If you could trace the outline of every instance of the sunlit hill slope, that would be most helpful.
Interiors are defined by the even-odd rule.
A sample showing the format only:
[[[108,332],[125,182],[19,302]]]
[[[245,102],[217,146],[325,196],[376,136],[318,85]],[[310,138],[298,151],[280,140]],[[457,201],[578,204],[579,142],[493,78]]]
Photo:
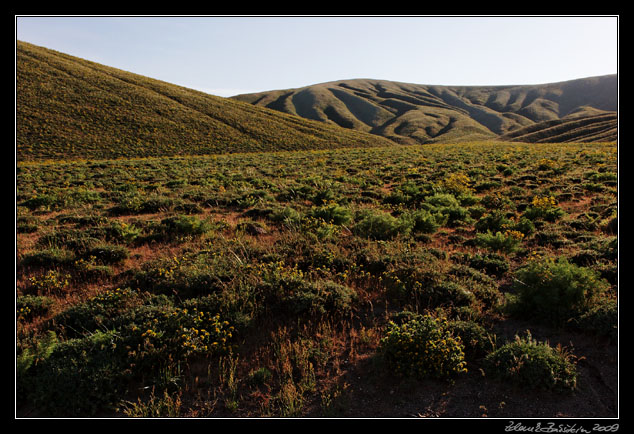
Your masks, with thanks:
[[[218,97],[99,64],[27,43],[18,41],[16,55],[16,130],[17,160],[87,158],[139,157],[165,155],[191,155],[240,152],[309,149],[327,149],[351,146],[358,147],[393,144],[389,140],[360,131],[350,130],[230,99]]]
[[[465,140],[494,139],[529,142],[549,141],[554,142],[577,141],[615,141],[617,136],[617,107],[618,83],[616,74],[541,85],[509,86],[435,86],[366,79],[342,80],[293,89],[238,95],[234,99],[355,130],[368,132],[405,144],[449,142]]]

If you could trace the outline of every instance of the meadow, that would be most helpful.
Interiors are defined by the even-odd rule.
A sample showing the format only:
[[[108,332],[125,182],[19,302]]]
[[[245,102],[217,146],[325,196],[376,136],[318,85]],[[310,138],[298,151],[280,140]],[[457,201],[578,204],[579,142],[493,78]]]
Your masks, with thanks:
[[[18,416],[245,417],[400,417],[410,415],[452,417],[615,417],[617,410],[618,277],[617,148],[615,143],[528,144],[497,142],[466,143],[169,157],[19,162],[16,168],[16,402]]]

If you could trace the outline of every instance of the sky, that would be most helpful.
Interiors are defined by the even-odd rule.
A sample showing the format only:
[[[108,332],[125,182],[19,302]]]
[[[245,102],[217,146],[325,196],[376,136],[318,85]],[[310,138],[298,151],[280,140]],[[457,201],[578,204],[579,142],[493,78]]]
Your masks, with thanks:
[[[541,84],[618,73],[618,16],[269,16],[26,16],[15,16],[16,39],[131,72],[223,97],[271,90],[295,88],[337,80],[364,78],[433,85],[504,85]]]

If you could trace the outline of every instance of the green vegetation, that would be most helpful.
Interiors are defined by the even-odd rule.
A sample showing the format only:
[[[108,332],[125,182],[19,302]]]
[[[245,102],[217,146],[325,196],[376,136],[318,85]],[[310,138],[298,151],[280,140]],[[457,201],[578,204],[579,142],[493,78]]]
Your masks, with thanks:
[[[573,356],[560,346],[552,347],[547,342],[538,342],[528,333],[525,338],[516,336],[515,340],[504,345],[487,356],[485,361],[489,374],[523,387],[536,388],[559,391],[570,391],[576,389],[577,372]]]
[[[589,380],[575,361],[586,356],[583,349],[558,347],[583,338],[614,346],[617,328],[616,146],[612,144],[523,144],[480,142],[451,145],[405,146],[128,159],[20,162],[17,167],[17,219],[32,228],[17,232],[17,408],[34,408],[42,415],[75,416],[106,414],[137,416],[298,416],[332,414],[354,416],[352,394],[388,381],[425,389],[425,382],[450,380],[459,389],[468,384],[495,385],[511,397],[516,383],[559,393],[574,389],[580,399],[591,399],[580,385]],[[541,335],[566,331],[568,340],[551,344],[515,337],[514,320],[539,325]],[[371,374],[355,374],[370,361]],[[585,182],[597,183],[601,188],[586,189]]]
[[[386,146],[392,142],[381,137],[357,131],[348,130],[254,106],[246,103],[210,95],[102,65],[17,40],[16,75],[16,92],[18,96],[16,110],[17,157],[19,161],[55,159],[96,159],[231,153],[283,150],[324,149],[343,147]],[[30,207],[58,203],[58,199],[45,195],[32,199]]]
[[[297,89],[279,90],[234,96],[233,99],[354,130],[370,132],[402,144],[446,143],[491,139],[529,143],[589,142],[615,141],[617,137],[617,75],[609,75],[549,84],[516,86],[444,86],[403,83],[381,80],[357,79],[317,84]]]
[[[399,416],[403,403],[434,415],[480,416],[487,407],[502,416],[536,416],[524,406],[527,388],[542,405],[537,416],[615,417],[613,389],[603,379],[616,378],[615,348],[618,341],[618,257],[617,148],[614,140],[614,75],[545,86],[459,87],[421,86],[370,80],[354,80],[230,99],[211,96],[20,42],[17,46],[16,289],[16,406],[19,413],[41,416],[216,417]],[[543,340],[516,335],[530,326]],[[608,95],[603,101],[570,95]]]
[[[389,322],[385,337],[381,341],[380,352],[385,359],[389,368],[400,374],[411,375],[422,378],[430,377],[441,378],[447,378],[467,371],[464,356],[464,347],[459,337],[454,337],[446,320],[436,318],[429,316],[423,316],[419,318],[414,318],[400,325]]]

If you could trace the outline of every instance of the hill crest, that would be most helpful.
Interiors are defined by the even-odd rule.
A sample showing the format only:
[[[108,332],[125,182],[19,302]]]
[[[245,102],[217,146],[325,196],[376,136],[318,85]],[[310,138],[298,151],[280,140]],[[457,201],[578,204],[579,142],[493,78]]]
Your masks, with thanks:
[[[558,121],[563,125],[573,119],[588,118],[588,125],[594,124],[590,118],[600,115],[612,115],[602,132],[593,135],[609,141],[616,140],[616,119],[618,88],[617,74],[538,85],[461,86],[424,85],[383,80],[363,79],[338,80],[299,88],[238,95],[230,98],[315,120],[386,137],[398,143],[410,144],[443,142],[461,140],[508,138],[529,140],[532,136],[517,133],[528,127],[550,129],[549,122]],[[583,129],[565,137],[573,141],[592,136]],[[564,138],[552,135],[553,141]]]
[[[18,40],[16,54],[16,160],[67,159],[79,158],[102,159],[107,158],[215,154],[224,153],[376,146],[388,146],[394,144],[387,139],[359,131],[350,130],[230,99],[216,96],[117,69]]]

